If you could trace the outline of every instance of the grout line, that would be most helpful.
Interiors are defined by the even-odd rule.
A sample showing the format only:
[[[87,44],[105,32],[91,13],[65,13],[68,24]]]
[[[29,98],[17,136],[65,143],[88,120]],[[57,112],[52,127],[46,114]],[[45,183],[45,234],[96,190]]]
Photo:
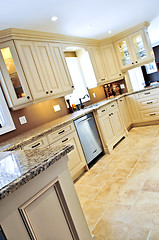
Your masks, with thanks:
[[[152,231],[151,228],[149,232],[146,240],[150,240],[149,239]]]

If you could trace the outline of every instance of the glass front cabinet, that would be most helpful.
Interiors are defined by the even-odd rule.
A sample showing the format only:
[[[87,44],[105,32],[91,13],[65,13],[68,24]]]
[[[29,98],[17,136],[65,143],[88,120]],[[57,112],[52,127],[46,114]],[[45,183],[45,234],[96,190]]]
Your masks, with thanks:
[[[16,52],[15,47],[13,41],[8,41],[8,42],[0,44],[0,82],[2,86],[6,96],[9,107],[14,108],[12,109],[17,109],[22,105],[29,104],[27,103],[32,102],[32,97],[25,78],[18,56]]]
[[[144,64],[150,62],[154,60],[154,54],[152,48],[147,31],[148,30],[144,29],[134,33],[126,37],[115,42],[115,45],[116,51],[120,65],[120,66],[122,70],[132,68],[137,65],[140,66],[143,62]]]

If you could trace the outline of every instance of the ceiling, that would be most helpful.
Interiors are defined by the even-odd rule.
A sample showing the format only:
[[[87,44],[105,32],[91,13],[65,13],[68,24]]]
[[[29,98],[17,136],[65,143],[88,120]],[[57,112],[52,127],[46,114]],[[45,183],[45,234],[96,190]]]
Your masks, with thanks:
[[[158,0],[132,0],[134,1],[126,0],[56,0],[0,0],[1,11],[0,18],[0,30],[12,27],[13,28],[17,28],[35,30],[81,37],[99,39],[110,37],[118,33],[145,21],[150,22],[149,33],[153,45],[159,44],[159,12],[158,7],[159,5]],[[55,22],[51,21],[51,16],[58,16],[58,20]],[[111,35],[107,32],[111,30]]]

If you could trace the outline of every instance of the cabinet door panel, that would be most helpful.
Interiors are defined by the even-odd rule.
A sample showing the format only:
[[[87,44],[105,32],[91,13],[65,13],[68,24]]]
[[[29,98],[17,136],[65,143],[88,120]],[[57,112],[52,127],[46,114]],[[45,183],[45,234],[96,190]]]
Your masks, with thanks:
[[[124,123],[127,129],[131,124],[131,121],[129,113],[127,107],[126,103],[124,98],[120,99],[119,98],[118,103],[120,112]]]
[[[114,127],[111,120],[111,116],[108,115],[110,114],[105,114],[105,115],[99,118],[100,128],[101,128],[101,132],[105,141],[105,144],[108,145],[114,142],[115,138],[116,138],[115,134]]]
[[[64,55],[60,46],[60,44],[54,43],[49,43],[49,44],[51,51],[52,57],[54,68],[54,69],[56,72],[56,77],[58,82],[60,82],[63,90],[65,92],[69,91],[73,89],[73,85],[66,62],[64,58]]]
[[[108,45],[101,47],[102,56],[104,61],[105,67],[107,71],[108,79],[111,80],[118,79],[122,78],[122,75],[118,65],[117,59],[116,58],[114,49],[112,44],[108,44]]]
[[[119,111],[118,109],[114,109],[111,113],[112,114],[111,116],[111,120],[113,125],[113,129],[115,130],[116,137],[120,137],[124,131],[123,125],[122,122]]]
[[[21,62],[23,66],[25,73],[28,82],[33,95],[34,100],[46,97],[46,93],[48,90],[46,85],[44,81],[44,78],[40,69],[41,68],[37,66],[38,62],[36,55],[36,54],[33,43],[29,41],[18,41],[16,40],[15,42]]]
[[[26,79],[21,66],[14,44],[12,41],[9,41],[5,43],[1,43],[0,58],[0,60],[1,76],[0,76],[4,90],[4,92],[6,88],[6,96],[10,99],[7,99],[10,106],[11,107],[15,107],[28,102],[32,101],[32,99],[30,91],[27,84]]]
[[[40,65],[40,67],[43,73],[44,80],[46,84],[48,90],[50,95],[50,91],[51,91],[55,94],[59,93],[62,91],[61,88],[60,81],[58,81],[58,75],[56,71],[55,62],[55,61],[52,57],[50,51],[48,43],[40,42],[34,42],[34,44],[38,58]]]

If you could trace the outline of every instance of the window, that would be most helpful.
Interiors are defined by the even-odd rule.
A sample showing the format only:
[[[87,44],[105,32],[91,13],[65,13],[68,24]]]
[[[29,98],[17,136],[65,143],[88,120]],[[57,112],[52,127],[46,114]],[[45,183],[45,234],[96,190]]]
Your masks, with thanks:
[[[14,124],[10,113],[2,91],[0,87],[0,135],[4,134],[11,131],[15,130],[15,126]]]
[[[65,96],[65,99],[69,99],[71,104],[76,104],[76,105],[80,104],[79,99],[80,98],[83,100],[81,101],[84,102],[89,101],[90,99],[89,95],[83,75],[82,71],[81,70],[79,62],[77,57],[67,57],[65,58],[68,66],[73,83],[75,88],[72,94]],[[88,95],[88,96],[84,98],[86,99],[82,99],[82,98],[86,95]]]
[[[135,69],[128,70],[128,72],[132,86],[133,90],[135,91],[143,89],[145,86],[145,82],[141,68],[142,67],[136,67],[138,68],[133,68]]]

